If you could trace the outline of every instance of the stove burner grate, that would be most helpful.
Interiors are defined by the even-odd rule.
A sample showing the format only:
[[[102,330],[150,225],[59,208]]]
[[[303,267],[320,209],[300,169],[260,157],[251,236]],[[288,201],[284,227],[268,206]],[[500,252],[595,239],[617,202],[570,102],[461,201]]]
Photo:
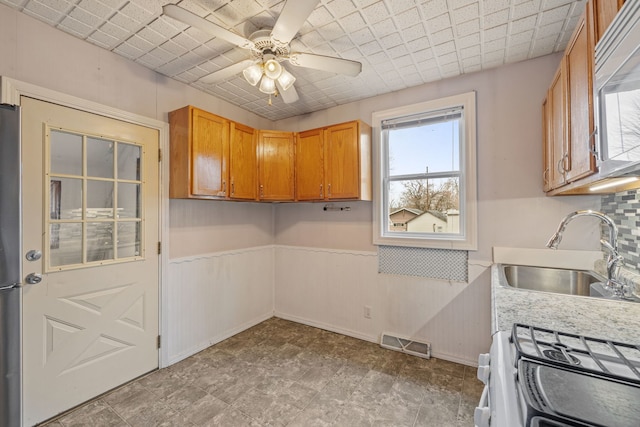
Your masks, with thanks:
[[[579,359],[565,351],[560,350],[556,349],[547,349],[542,352],[544,356],[551,360],[564,363],[575,365],[580,365],[581,363]]]

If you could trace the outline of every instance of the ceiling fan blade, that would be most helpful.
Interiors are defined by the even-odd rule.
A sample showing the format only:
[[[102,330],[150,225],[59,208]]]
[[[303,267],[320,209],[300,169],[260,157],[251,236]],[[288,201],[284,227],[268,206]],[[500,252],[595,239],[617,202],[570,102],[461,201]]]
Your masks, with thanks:
[[[255,61],[248,59],[222,69],[203,77],[198,80],[206,84],[210,84],[219,82],[224,80],[237,74],[242,72],[246,68],[253,64]]]
[[[287,90],[283,90],[282,87],[278,81],[276,79],[276,83],[278,90],[278,92],[282,98],[284,103],[289,104],[296,102],[299,98],[298,94],[294,86],[290,86]]]
[[[293,65],[336,73],[356,77],[362,70],[362,65],[360,62],[334,57],[305,53],[294,53],[289,56],[289,62]]]
[[[287,0],[271,33],[271,38],[276,44],[287,45],[292,40],[319,2],[319,0]]]
[[[253,48],[254,44],[250,40],[195,14],[174,4],[169,4],[162,7],[165,15],[191,26],[199,29],[214,36],[225,40],[242,48],[249,49]]]

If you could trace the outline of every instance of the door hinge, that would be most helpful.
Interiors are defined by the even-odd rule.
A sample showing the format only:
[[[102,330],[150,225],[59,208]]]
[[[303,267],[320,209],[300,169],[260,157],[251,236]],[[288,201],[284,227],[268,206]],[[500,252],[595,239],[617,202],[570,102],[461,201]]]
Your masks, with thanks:
[[[161,243],[159,240],[158,245],[158,254],[161,254],[162,246],[161,248]]]
[[[158,161],[161,162],[162,160],[162,151],[159,147],[158,152]]]
[[[158,349],[161,348],[161,337],[159,334],[157,337],[157,347]]]

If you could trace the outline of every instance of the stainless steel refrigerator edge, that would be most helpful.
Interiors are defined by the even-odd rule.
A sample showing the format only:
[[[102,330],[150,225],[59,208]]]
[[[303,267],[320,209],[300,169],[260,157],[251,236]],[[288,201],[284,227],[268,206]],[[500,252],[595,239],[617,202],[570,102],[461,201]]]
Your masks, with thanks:
[[[21,423],[21,400],[22,396],[21,381],[21,260],[21,168],[20,145],[20,120],[19,107],[0,104],[0,427],[19,427]]]

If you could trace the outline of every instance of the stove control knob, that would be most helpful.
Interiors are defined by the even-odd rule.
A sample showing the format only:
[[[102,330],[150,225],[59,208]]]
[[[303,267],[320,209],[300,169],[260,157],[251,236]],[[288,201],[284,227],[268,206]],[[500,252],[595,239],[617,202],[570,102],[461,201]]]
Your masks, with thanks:
[[[474,413],[474,422],[476,427],[490,427],[490,408],[486,407],[476,407]]]
[[[477,372],[477,377],[482,383],[486,385],[488,382],[490,374],[490,368],[487,364],[483,366],[479,366]]]

